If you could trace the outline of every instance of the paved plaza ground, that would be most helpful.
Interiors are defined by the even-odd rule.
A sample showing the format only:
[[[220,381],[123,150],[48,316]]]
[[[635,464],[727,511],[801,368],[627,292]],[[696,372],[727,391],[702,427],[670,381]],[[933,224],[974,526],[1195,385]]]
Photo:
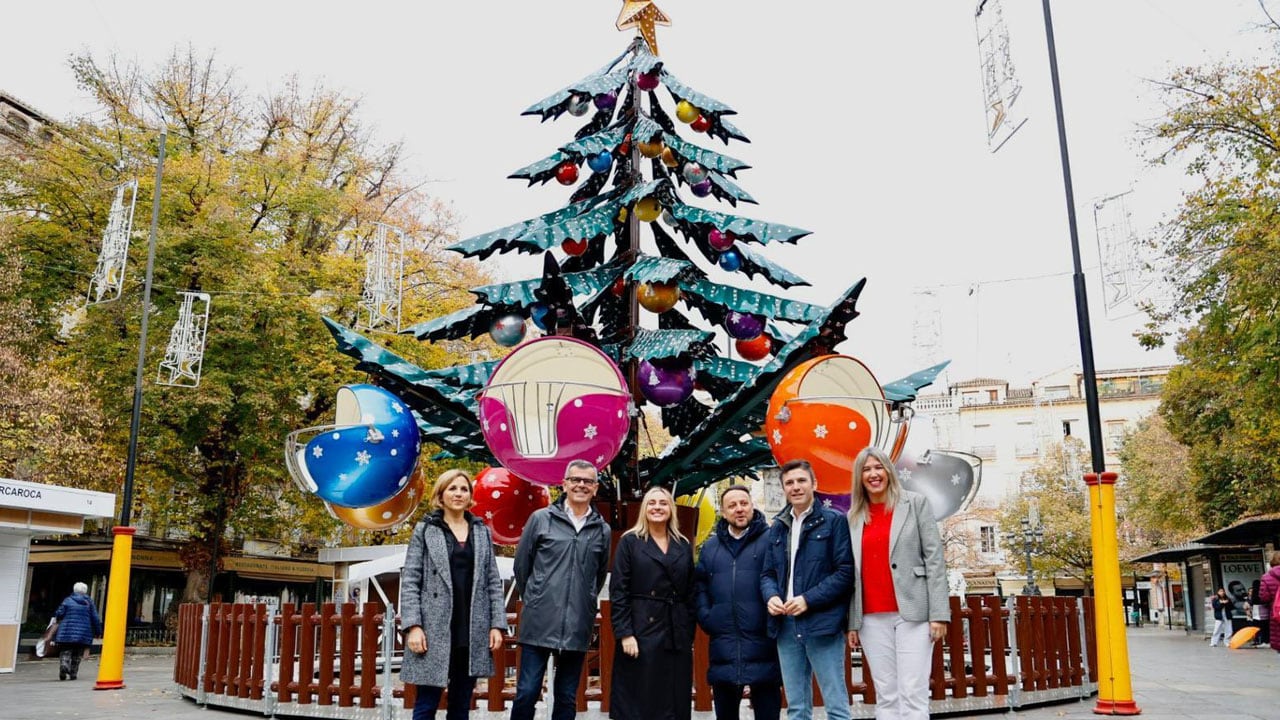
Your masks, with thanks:
[[[1230,651],[1222,647],[1212,648],[1198,635],[1148,626],[1128,631],[1136,701],[1143,710],[1143,717],[1208,720],[1274,720],[1280,716],[1280,654],[1265,648]],[[0,675],[0,720],[53,720],[59,718],[158,718],[178,720],[211,720],[256,717],[260,715],[201,708],[178,694],[172,681],[172,655],[131,655],[126,658],[124,691],[93,691],[98,666],[96,658],[82,665],[79,681],[58,681],[56,661],[19,661],[16,673]],[[1016,716],[1030,720],[1095,718],[1092,701],[1042,706],[1015,712]],[[471,716],[483,720],[505,719],[505,714],[477,710]],[[578,715],[581,720],[602,720],[597,710]],[[713,713],[694,713],[695,720],[712,720]],[[1001,713],[982,715],[953,715],[949,717],[1001,717]],[[750,712],[744,709],[743,718],[750,718]]]

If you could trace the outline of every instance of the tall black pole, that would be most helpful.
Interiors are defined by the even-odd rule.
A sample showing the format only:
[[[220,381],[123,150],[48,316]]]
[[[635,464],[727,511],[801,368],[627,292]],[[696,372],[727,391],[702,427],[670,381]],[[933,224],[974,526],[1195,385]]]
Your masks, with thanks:
[[[129,439],[120,523],[124,527],[130,526],[138,439],[143,391],[143,375],[145,367],[149,314],[156,240],[161,201],[161,186],[166,150],[167,128],[161,127],[153,197],[153,202],[141,313],[141,323]]]
[[[1076,310],[1081,351],[1084,388],[1093,473],[1102,473],[1105,468],[1105,462],[1087,296],[1085,279],[1082,270],[1074,196],[1066,134],[1054,35],[1049,0],[1042,0],[1057,128],[1073,262],[1073,277]]]
[[[1085,280],[1081,266],[1077,224],[1054,35],[1049,0],[1042,0],[1045,27],[1074,268],[1073,277],[1093,472],[1085,474],[1084,481],[1089,489],[1095,600],[1095,621],[1097,644],[1099,691],[1094,714],[1135,715],[1142,712],[1133,699],[1120,581],[1115,509],[1115,472],[1106,472]]]

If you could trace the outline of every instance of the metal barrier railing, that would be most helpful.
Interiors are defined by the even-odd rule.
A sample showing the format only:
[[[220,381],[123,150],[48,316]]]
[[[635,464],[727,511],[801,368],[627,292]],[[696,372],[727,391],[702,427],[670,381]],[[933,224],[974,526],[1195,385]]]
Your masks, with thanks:
[[[277,614],[265,605],[218,603],[207,605],[184,604],[179,611],[174,679],[182,694],[202,705],[228,707],[274,716],[392,720],[408,716],[416,695],[414,686],[401,687],[396,676],[403,651],[396,616],[371,603],[358,610],[354,604],[285,604]],[[1011,709],[1028,705],[1088,697],[1096,692],[1097,680],[1092,598],[1019,597],[1003,602],[995,596],[951,597],[952,622],[943,641],[935,644],[930,685],[932,713]],[[597,644],[588,654],[578,692],[578,710],[586,710],[589,702],[599,703],[601,713],[608,713],[614,640],[606,601],[598,618]],[[495,675],[479,683],[471,706],[484,699],[488,711],[503,711],[513,697],[518,653],[513,638],[494,653]],[[866,659],[859,653],[846,656],[846,680],[855,717],[873,716],[876,691]],[[710,686],[705,682],[709,660],[708,637],[699,630],[694,648],[693,708],[700,711],[712,710]]]

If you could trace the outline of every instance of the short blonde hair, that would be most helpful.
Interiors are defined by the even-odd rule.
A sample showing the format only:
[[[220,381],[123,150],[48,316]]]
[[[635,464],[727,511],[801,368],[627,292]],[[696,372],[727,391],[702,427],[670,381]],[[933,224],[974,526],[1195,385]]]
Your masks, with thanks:
[[[1269,565],[1273,566],[1280,566],[1280,550],[1271,552],[1270,559]]]
[[[648,501],[652,495],[662,495],[666,497],[670,505],[671,511],[667,523],[668,534],[683,542],[688,542],[687,538],[680,533],[677,512],[677,506],[673,496],[666,488],[659,486],[653,486],[646,491],[640,503],[640,512],[635,524],[626,533],[633,534],[642,539],[647,539],[650,533],[645,510]]]
[[[437,479],[434,485],[430,499],[432,508],[441,509],[443,494],[455,479],[462,478],[467,482],[468,490],[472,497],[468,509],[475,506],[474,487],[474,482],[470,475],[465,470],[457,469],[452,469],[444,472]]]

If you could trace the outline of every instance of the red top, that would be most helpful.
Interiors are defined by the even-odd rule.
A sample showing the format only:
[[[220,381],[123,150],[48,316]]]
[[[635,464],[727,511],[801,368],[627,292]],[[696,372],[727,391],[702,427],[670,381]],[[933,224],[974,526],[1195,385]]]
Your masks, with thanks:
[[[892,579],[889,556],[889,546],[892,515],[892,509],[887,509],[885,503],[869,503],[870,522],[864,524],[862,534],[862,558],[861,571],[863,594],[862,605],[864,614],[897,612],[898,608]]]

